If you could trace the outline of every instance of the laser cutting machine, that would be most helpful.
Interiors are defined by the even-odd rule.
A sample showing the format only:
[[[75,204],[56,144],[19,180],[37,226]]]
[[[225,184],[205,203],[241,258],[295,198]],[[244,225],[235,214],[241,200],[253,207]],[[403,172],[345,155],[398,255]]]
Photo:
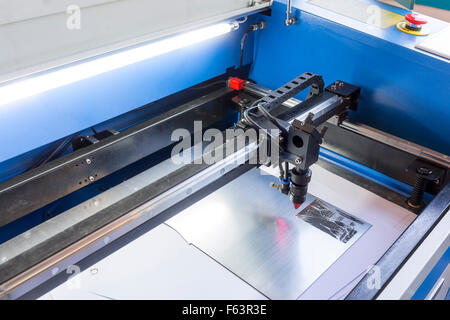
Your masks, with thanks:
[[[25,10],[22,1],[0,1],[0,299],[445,299],[449,293],[450,117],[450,24],[412,11],[414,1],[400,1],[403,7],[372,0],[231,0],[165,1],[103,0],[36,2]]]

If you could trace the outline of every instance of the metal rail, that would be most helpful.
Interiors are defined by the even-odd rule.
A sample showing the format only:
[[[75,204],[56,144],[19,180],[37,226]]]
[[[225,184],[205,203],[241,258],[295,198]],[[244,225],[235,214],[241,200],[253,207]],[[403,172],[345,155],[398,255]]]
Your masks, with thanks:
[[[171,133],[178,128],[188,129],[192,134],[194,130],[193,125],[194,121],[202,120],[205,127],[213,125],[219,119],[225,118],[230,109],[218,100],[233,94],[231,89],[223,88],[175,108],[163,114],[90,146],[83,148],[68,155],[22,174],[0,184],[0,226],[5,225],[73,192],[82,188],[159,150],[172,144]],[[41,188],[45,184],[45,189]]]
[[[339,126],[343,128],[374,140],[411,154],[420,158],[426,159],[441,165],[447,168],[450,168],[450,156],[438,152],[392,135],[369,126],[348,120],[344,120]],[[245,85],[245,90],[256,95],[265,95],[273,91],[253,83],[247,82]],[[282,104],[287,107],[293,107],[299,104],[302,101],[292,98]]]
[[[343,128],[367,137],[382,143],[393,147],[419,157],[441,165],[446,168],[450,168],[450,156],[438,152],[392,135],[369,126],[348,120],[344,120],[339,126]]]

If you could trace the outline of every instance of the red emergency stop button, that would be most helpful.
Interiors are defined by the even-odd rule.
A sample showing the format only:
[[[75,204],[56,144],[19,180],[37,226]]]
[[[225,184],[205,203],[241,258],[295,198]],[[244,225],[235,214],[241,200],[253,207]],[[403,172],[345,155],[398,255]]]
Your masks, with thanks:
[[[413,12],[406,15],[405,16],[405,21],[402,21],[397,24],[397,29],[408,34],[416,36],[424,36],[429,34],[430,32],[426,25],[428,21],[427,21],[425,16],[420,15],[414,12]]]
[[[421,25],[427,24],[427,20],[425,20],[423,16],[421,16],[416,13],[410,13],[406,15],[405,16],[405,20],[411,24],[418,26]]]
[[[229,81],[229,87],[235,90],[241,90],[245,87],[244,86],[245,81],[239,78],[235,77],[236,78],[231,78]]]

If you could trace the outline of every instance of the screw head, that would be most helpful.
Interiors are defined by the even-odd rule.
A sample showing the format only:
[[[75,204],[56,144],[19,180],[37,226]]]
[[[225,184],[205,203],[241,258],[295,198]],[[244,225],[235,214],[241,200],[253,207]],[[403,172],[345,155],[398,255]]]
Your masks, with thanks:
[[[265,29],[266,25],[266,23],[263,19],[262,21],[260,21],[258,25],[259,25],[259,29],[261,30]]]
[[[250,100],[248,98],[244,98],[240,100],[239,103],[242,104],[246,105],[249,104]]]
[[[417,173],[424,175],[428,175],[432,174],[433,171],[429,168],[425,167],[420,167],[418,168],[417,169]]]
[[[88,179],[92,182],[96,179],[92,176],[89,176]]]
[[[91,159],[88,158],[84,161],[89,165],[92,163]]]
[[[295,159],[295,163],[298,164],[302,163],[302,158],[301,157],[297,157],[299,158]]]
[[[286,26],[290,26],[296,23],[297,19],[293,17],[290,18],[285,20],[285,24]]]

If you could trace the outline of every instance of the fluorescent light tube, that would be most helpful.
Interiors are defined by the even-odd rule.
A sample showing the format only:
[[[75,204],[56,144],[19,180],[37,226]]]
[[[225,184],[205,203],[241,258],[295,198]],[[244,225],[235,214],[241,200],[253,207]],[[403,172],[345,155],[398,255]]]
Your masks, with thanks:
[[[234,29],[233,24],[227,23],[222,23],[196,30],[144,45],[128,50],[109,55],[96,59],[58,70],[9,84],[0,87],[0,105],[6,104],[76,82],[85,79],[116,69],[182,48],[194,44],[225,34]]]

